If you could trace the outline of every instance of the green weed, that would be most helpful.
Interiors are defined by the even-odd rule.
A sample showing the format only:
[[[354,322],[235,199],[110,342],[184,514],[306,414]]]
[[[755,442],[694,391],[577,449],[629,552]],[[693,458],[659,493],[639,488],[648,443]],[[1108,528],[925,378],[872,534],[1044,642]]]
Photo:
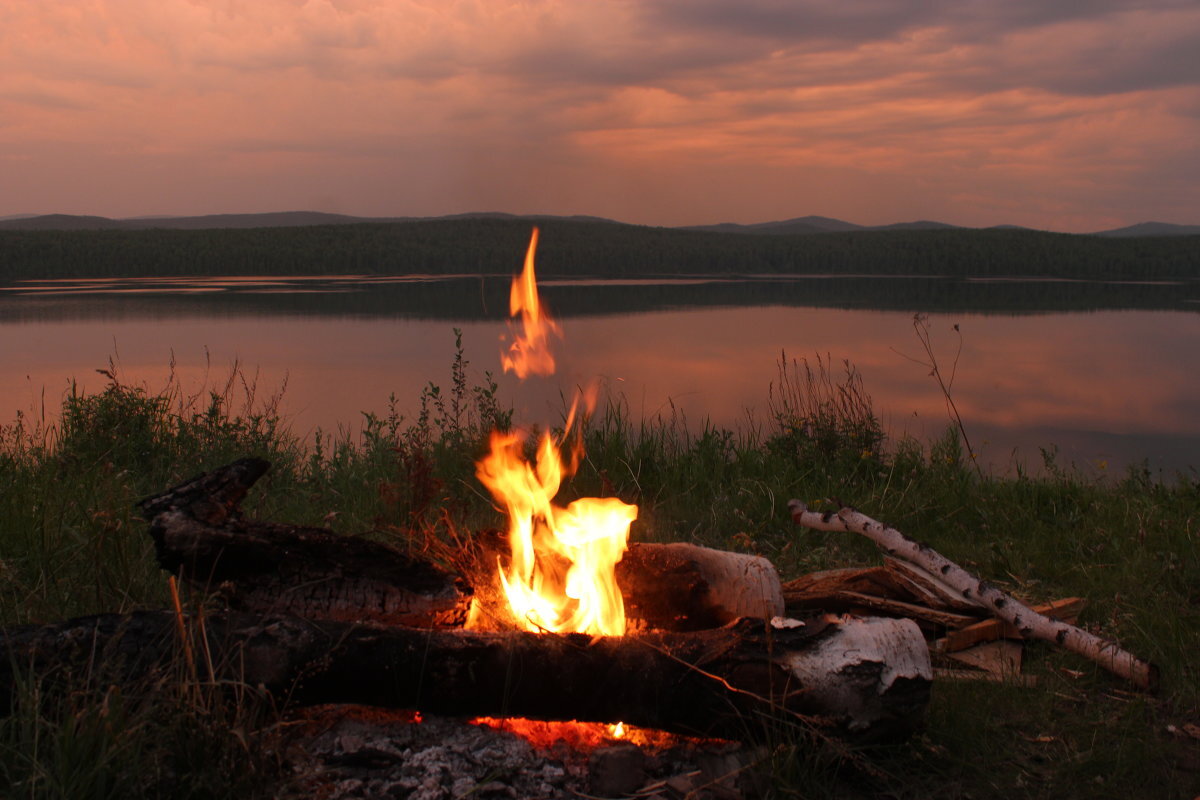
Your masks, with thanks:
[[[1200,722],[1200,592],[1200,485],[1185,476],[1170,482],[1133,469],[1124,479],[1090,480],[1050,461],[1040,474],[1004,478],[978,473],[956,426],[932,442],[887,439],[858,373],[848,363],[834,371],[828,358],[797,362],[783,358],[769,393],[769,417],[738,431],[688,422],[676,407],[653,419],[636,419],[621,396],[609,396],[582,427],[586,456],[561,498],[613,494],[640,507],[632,536],[641,541],[685,540],[767,556],[786,579],[822,568],[878,563],[879,551],[862,537],[797,529],[785,509],[791,496],[826,509],[849,503],[934,547],[974,572],[1033,602],[1077,594],[1090,602],[1081,621],[1160,665],[1165,689],[1156,699],[1127,695],[1119,682],[1072,655],[1033,642],[1025,649],[1036,688],[972,684],[937,684],[924,731],[910,742],[846,756],[786,734],[774,735],[765,764],[771,796],[1052,797],[1141,796],[1145,786],[1162,787],[1159,796],[1191,798],[1200,793],[1200,745],[1166,730]],[[278,397],[259,399],[252,380],[237,373],[213,391],[187,397],[173,380],[160,393],[124,383],[111,367],[108,387],[96,394],[72,393],[54,427],[21,417],[0,428],[0,624],[52,621],[76,615],[166,605],[164,581],[133,503],[204,470],[249,454],[267,458],[275,466],[246,501],[248,514],[384,538],[402,546],[425,547],[432,537],[501,526],[500,516],[473,476],[490,431],[513,424],[489,375],[479,387],[469,385],[460,333],[455,356],[445,390],[433,383],[421,392],[417,417],[405,420],[394,397],[387,415],[365,417],[360,435],[318,433],[311,441],[296,440],[279,414]],[[0,723],[0,779],[15,787],[13,797],[164,796],[224,796],[236,763],[261,778],[269,772],[245,745],[260,718],[216,699],[197,701],[188,676],[136,698],[92,685],[50,698],[33,681],[18,689],[17,712]],[[196,781],[193,795],[174,778],[186,772]],[[242,732],[204,738],[209,729]]]

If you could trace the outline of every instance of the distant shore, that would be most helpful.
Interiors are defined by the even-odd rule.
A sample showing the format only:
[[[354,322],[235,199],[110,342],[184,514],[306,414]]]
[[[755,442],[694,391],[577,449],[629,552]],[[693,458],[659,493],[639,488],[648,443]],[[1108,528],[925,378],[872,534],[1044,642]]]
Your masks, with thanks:
[[[1191,280],[1200,278],[1200,235],[1131,237],[1061,234],[1013,228],[965,229],[944,227],[762,235],[731,232],[646,227],[594,220],[467,217],[420,221],[245,228],[106,230],[0,230],[0,283],[34,279],[254,275],[360,275],[407,274],[506,275],[517,271],[533,223],[543,229],[537,268],[540,277],[640,278],[691,275],[785,275],[789,274],[929,276],[986,278],[1009,277],[1121,281]]]

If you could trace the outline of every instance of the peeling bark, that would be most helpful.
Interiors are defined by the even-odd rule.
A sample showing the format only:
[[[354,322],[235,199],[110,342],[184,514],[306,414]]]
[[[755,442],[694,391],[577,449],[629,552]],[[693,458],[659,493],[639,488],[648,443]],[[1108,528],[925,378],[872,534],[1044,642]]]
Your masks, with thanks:
[[[1035,638],[1052,642],[1089,659],[1145,690],[1152,692],[1157,690],[1159,674],[1156,666],[1124,650],[1116,643],[1097,636],[1068,623],[1056,620],[1035,611],[998,588],[979,579],[926,545],[916,542],[899,532],[847,506],[836,513],[811,512],[801,500],[790,500],[789,508],[796,523],[816,530],[854,532],[870,538],[890,556],[900,557],[918,566],[958,593],[963,599],[980,604],[1000,619],[1011,624],[1024,638]]]

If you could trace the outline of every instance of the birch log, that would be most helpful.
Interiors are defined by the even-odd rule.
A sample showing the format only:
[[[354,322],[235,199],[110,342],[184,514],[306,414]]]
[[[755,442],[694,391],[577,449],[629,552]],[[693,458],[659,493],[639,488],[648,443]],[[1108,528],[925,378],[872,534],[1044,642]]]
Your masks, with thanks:
[[[622,637],[419,629],[224,612],[198,617],[163,610],[82,618],[52,625],[0,629],[0,717],[10,712],[17,681],[87,676],[93,685],[130,684],[157,678],[189,657],[196,659],[186,672],[262,689],[291,705],[354,703],[463,716],[519,716],[537,719],[621,722],[689,734],[739,739],[755,733],[772,720],[801,726],[821,723],[854,739],[905,736],[919,724],[928,701],[932,673],[924,638],[911,620],[822,616],[770,624],[746,619],[718,629],[685,633],[657,632]]]
[[[1053,619],[1035,611],[993,585],[981,580],[929,547],[849,507],[833,512],[821,513],[809,510],[802,501],[794,499],[788,503],[794,522],[816,530],[854,532],[870,538],[889,555],[906,559],[932,574],[959,593],[966,600],[980,603],[997,617],[1011,624],[1024,637],[1050,641],[1089,659],[1147,691],[1158,691],[1159,674],[1156,666],[1124,650],[1116,643],[1097,636],[1071,624]]]

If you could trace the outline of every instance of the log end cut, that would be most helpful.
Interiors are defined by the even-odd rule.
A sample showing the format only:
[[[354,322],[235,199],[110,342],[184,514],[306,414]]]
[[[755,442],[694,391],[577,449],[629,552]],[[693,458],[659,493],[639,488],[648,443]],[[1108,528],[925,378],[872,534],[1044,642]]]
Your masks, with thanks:
[[[840,616],[836,623],[836,632],[825,636],[815,647],[785,653],[779,659],[789,672],[809,693],[815,704],[813,711],[833,720],[848,732],[869,737],[889,737],[909,733],[920,721],[929,699],[932,671],[927,645],[919,627],[910,619]]]

